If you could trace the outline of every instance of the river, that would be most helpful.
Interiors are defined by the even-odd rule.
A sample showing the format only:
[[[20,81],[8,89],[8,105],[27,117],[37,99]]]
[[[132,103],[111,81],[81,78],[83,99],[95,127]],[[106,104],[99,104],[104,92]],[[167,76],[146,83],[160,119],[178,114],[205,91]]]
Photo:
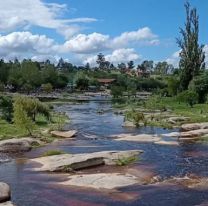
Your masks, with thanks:
[[[9,184],[12,190],[12,201],[18,206],[113,206],[168,206],[190,206],[199,205],[204,202],[208,201],[208,191],[192,189],[181,186],[163,186],[145,185],[141,186],[135,185],[111,192],[107,191],[86,190],[74,187],[61,186],[56,183],[65,179],[66,175],[61,174],[43,173],[32,172],[29,170],[31,166],[26,162],[30,158],[38,157],[45,151],[49,149],[56,149],[71,153],[78,153],[93,152],[111,150],[126,150],[139,149],[144,150],[144,153],[134,167],[145,170],[152,173],[156,176],[160,176],[161,179],[167,179],[173,177],[182,177],[189,174],[194,174],[204,177],[208,177],[208,145],[200,143],[188,144],[183,144],[177,147],[176,146],[158,145],[150,143],[146,144],[138,143],[114,141],[110,136],[116,134],[127,133],[144,134],[162,134],[174,131],[151,127],[146,127],[135,129],[128,129],[122,128],[123,116],[114,114],[110,103],[92,102],[87,103],[73,105],[67,104],[56,106],[55,110],[66,113],[70,118],[71,122],[65,126],[65,129],[76,129],[79,135],[73,140],[69,140],[57,141],[44,147],[34,149],[30,152],[15,156],[13,160],[7,163],[0,163],[0,180]],[[101,109],[106,112],[101,115],[96,112]]]

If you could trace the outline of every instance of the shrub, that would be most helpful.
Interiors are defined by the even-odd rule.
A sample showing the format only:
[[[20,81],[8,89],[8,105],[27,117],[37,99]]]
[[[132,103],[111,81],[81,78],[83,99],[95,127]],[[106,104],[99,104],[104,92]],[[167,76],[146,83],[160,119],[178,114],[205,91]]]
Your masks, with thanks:
[[[138,112],[133,109],[130,111],[126,112],[125,116],[125,120],[132,121],[133,121],[134,124],[138,127],[140,123],[142,123],[146,124],[146,122],[144,114],[140,112]]]
[[[42,157],[53,156],[58,155],[65,154],[65,152],[57,150],[48,150],[50,151],[46,151],[46,152],[42,154]]]
[[[48,84],[43,84],[42,87],[43,91],[47,93],[51,93],[53,89],[53,85],[52,87],[51,83],[46,83]]]
[[[0,99],[0,110],[2,114],[2,118],[7,121],[10,122],[12,121],[13,115],[13,104],[12,99],[11,97],[1,96]]]
[[[178,94],[177,98],[179,102],[180,101],[187,103],[189,106],[193,107],[193,105],[198,103],[198,95],[195,91],[189,90],[185,90],[187,91],[184,91],[179,94]]]

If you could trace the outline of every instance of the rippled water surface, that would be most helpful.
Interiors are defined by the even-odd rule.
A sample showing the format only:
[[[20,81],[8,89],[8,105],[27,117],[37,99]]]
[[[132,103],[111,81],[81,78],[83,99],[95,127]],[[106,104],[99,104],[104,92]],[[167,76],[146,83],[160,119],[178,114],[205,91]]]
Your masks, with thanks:
[[[66,175],[45,173],[35,173],[29,171],[29,166],[26,159],[40,156],[45,151],[49,149],[59,149],[71,153],[80,153],[101,151],[108,150],[117,150],[140,149],[145,151],[136,167],[149,170],[164,179],[174,176],[183,176],[189,174],[193,174],[206,177],[208,176],[208,145],[199,143],[191,144],[183,144],[178,147],[172,146],[155,145],[150,143],[146,144],[114,141],[110,136],[116,134],[127,133],[144,134],[161,134],[173,131],[149,127],[137,129],[128,129],[122,128],[123,117],[114,114],[109,103],[90,102],[88,103],[73,105],[65,105],[57,106],[55,109],[61,112],[66,112],[69,116],[72,124],[66,125],[66,129],[75,129],[79,132],[76,140],[67,140],[56,142],[45,147],[36,149],[26,154],[16,156],[14,161],[6,162],[9,157],[4,156],[0,156],[0,159],[5,160],[0,163],[0,180],[9,183],[12,189],[12,201],[19,206],[100,206],[109,205],[118,206],[122,205],[135,206],[140,205],[145,206],[154,205],[163,206],[182,205],[180,206],[199,205],[208,201],[208,191],[199,191],[178,186],[155,186],[151,185],[126,187],[117,191],[98,191],[90,189],[86,190],[78,188],[58,186],[58,182],[65,180]],[[105,111],[102,116],[96,112],[101,109]]]

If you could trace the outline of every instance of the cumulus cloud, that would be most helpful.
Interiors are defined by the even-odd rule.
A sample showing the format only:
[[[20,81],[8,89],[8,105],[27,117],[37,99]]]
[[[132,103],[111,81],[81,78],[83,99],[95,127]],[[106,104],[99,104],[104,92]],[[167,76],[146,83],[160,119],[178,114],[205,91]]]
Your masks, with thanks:
[[[171,55],[172,56],[165,60],[170,64],[171,64],[176,67],[178,67],[179,61],[179,57],[181,50],[175,52]]]
[[[133,43],[144,45],[155,45],[159,44],[159,40],[157,36],[147,27],[139,29],[137,31],[127,32],[123,33],[119,36],[112,38],[108,35],[104,35],[99,33],[93,33],[88,35],[84,34],[80,34],[66,42],[64,46],[64,50],[67,51],[72,51],[76,53],[84,53],[86,54],[96,52],[101,52],[107,50],[117,49],[127,47]]]
[[[119,47],[128,45],[130,43],[141,42],[139,43],[154,45],[159,43],[158,37],[152,32],[150,28],[146,27],[142,28],[137,30],[138,31],[125,32],[120,35],[121,36],[115,37],[112,41],[113,45]]]
[[[22,0],[18,1],[14,0],[7,0],[1,2],[0,13],[0,30],[5,32],[9,31],[13,31],[18,28],[28,27],[28,25],[32,25],[47,28],[54,29],[58,31],[61,30],[64,35],[66,32],[66,36],[68,39],[69,34],[74,35],[79,30],[77,29],[75,30],[73,25],[70,24],[79,23],[87,23],[92,22],[97,20],[93,18],[86,18],[66,19],[60,18],[61,14],[67,10],[67,5],[65,4],[50,3],[50,4],[43,3],[43,0]]]
[[[14,32],[4,36],[0,36],[0,54],[1,58],[10,58],[23,56],[28,57],[28,55],[37,54],[52,54],[56,52],[58,48],[53,39],[48,38],[44,35],[34,35],[29,32]]]
[[[66,51],[71,51],[77,53],[87,53],[100,52],[104,50],[108,49],[109,45],[108,45],[110,37],[107,35],[105,35],[97,33],[93,33],[88,35],[82,34],[80,34],[68,41],[64,44],[64,48],[62,48]]]
[[[126,63],[132,60],[133,61],[137,61],[141,59],[141,55],[137,54],[135,50],[132,48],[124,48],[115,50],[110,54],[108,54],[105,56],[106,60],[111,62],[115,64],[121,63],[122,62]],[[95,56],[90,56],[84,59],[83,62],[84,64],[89,63],[90,63],[90,65],[94,66],[96,65],[97,55],[93,55]]]

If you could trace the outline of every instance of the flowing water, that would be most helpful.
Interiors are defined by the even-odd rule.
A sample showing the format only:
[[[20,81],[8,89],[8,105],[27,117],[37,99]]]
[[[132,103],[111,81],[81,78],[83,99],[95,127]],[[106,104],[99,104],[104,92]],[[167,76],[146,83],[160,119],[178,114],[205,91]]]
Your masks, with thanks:
[[[12,201],[18,206],[112,206],[135,206],[139,205],[149,206],[153,205],[162,206],[182,206],[199,205],[207,201],[208,204],[208,191],[204,190],[188,189],[182,186],[176,186],[160,185],[162,186],[148,185],[140,186],[136,185],[124,188],[117,191],[100,191],[75,187],[71,187],[61,186],[57,183],[66,179],[68,175],[59,174],[31,172],[27,160],[31,158],[38,157],[45,151],[51,149],[55,149],[62,150],[69,153],[78,153],[93,152],[111,150],[126,150],[139,149],[144,150],[144,154],[142,155],[140,161],[133,167],[145,171],[153,173],[156,177],[158,175],[163,179],[167,179],[174,176],[181,177],[189,174],[193,174],[204,177],[208,177],[208,145],[200,143],[188,144],[183,144],[178,147],[172,146],[157,145],[150,143],[146,144],[131,142],[123,142],[115,141],[109,136],[122,133],[149,134],[163,134],[173,131],[159,128],[147,127],[136,129],[128,129],[122,128],[123,116],[114,114],[110,103],[92,102],[87,103],[73,105],[69,104],[58,106],[55,109],[60,112],[65,112],[71,118],[71,123],[67,125],[65,129],[76,129],[79,133],[75,140],[65,140],[56,142],[47,146],[35,149],[28,153],[20,155],[16,155],[12,161],[6,162],[10,157],[4,155],[0,155],[0,180],[11,185],[12,191]],[[102,109],[105,113],[101,115],[96,112]]]

